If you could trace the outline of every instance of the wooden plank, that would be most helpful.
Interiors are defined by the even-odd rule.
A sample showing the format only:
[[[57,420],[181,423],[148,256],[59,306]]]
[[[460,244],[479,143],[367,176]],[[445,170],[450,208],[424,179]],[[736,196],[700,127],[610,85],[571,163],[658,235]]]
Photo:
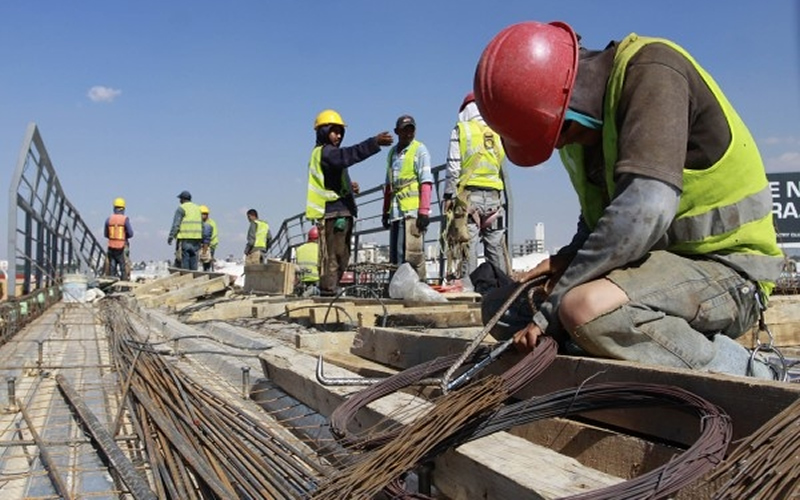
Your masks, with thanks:
[[[367,359],[400,369],[404,369],[438,357],[462,352],[473,338],[479,333],[481,329],[445,330],[419,332],[401,329],[364,326],[358,329],[351,352]]]
[[[172,306],[205,295],[218,292],[225,289],[227,285],[227,279],[224,277],[219,277],[209,281],[207,276],[203,276],[193,280],[190,284],[160,295],[144,299],[151,307],[163,305]]]
[[[172,286],[185,282],[191,281],[191,277],[187,278],[179,273],[172,273],[170,275],[141,284],[132,292],[134,296],[139,297],[154,293],[160,293]]]
[[[734,420],[734,439],[740,439],[750,434],[800,396],[800,384],[765,381],[751,378],[656,366],[650,366],[629,362],[605,359],[559,355],[550,367],[516,396],[521,398],[539,395],[588,383],[613,382],[648,383],[678,386],[694,393],[723,408]],[[465,348],[466,340],[429,332],[425,334],[399,329],[360,328],[354,343],[353,353],[398,369],[404,369],[439,356],[460,352]],[[678,443],[692,443],[698,434],[697,426],[691,418],[680,413],[661,409],[656,410],[639,409],[626,411],[592,412],[592,418],[600,422]],[[488,367],[489,372],[500,373],[521,359],[521,354],[510,352]]]
[[[765,320],[773,336],[775,346],[780,347],[800,346],[800,295],[774,295],[770,298],[769,306],[765,312]],[[757,346],[756,337],[753,333],[758,329],[741,336],[737,341],[746,347],[751,348]],[[759,337],[762,342],[769,342],[767,333],[761,332]]]
[[[253,300],[236,300],[238,301],[215,304],[212,308],[193,312],[183,321],[188,324],[218,320],[228,320],[248,317],[252,317],[254,304]]]
[[[556,498],[584,492],[590,489],[618,483],[620,479],[583,466],[575,460],[506,433],[502,432],[460,446],[436,459],[433,474],[434,485],[447,497],[456,500],[480,498],[491,499],[522,498]],[[317,383],[315,377],[316,359],[284,346],[278,346],[259,355],[265,375],[298,400],[327,416],[352,392],[353,387],[326,387]],[[401,409],[424,407],[430,404],[409,394],[395,393],[376,401],[357,414],[354,420],[354,427],[365,429],[379,422],[407,422],[411,415]],[[326,369],[326,375],[333,377],[354,377],[352,372],[330,365]]]
[[[295,334],[295,348],[312,353],[323,353],[327,355],[332,352],[342,352],[347,353],[352,345],[356,333],[351,331],[349,332],[299,333]]]
[[[554,363],[539,377],[520,392],[518,397],[529,397],[568,387],[576,387],[588,381],[592,383],[615,382],[647,383],[677,386],[689,391],[719,406],[729,414],[733,422],[733,437],[735,441],[749,435],[794,401],[800,396],[800,384],[767,381],[751,378],[656,366],[648,366],[630,362],[583,357],[558,356]],[[594,412],[592,418],[678,443],[692,443],[697,435],[696,426],[685,425],[693,420],[670,410],[642,410]],[[499,370],[513,362],[513,356],[501,360],[495,368]]]
[[[410,326],[420,325],[429,328],[454,328],[482,326],[481,315],[481,311],[477,308],[473,308],[465,310],[456,310],[432,311],[428,309],[418,308],[413,309],[407,309],[405,312],[393,313],[388,316],[386,325],[387,327]]]
[[[337,301],[333,306],[323,305],[309,309],[309,320],[311,325],[320,325],[344,323],[358,323],[358,315],[362,314],[362,321],[364,325],[373,326],[385,313],[390,314],[406,310],[404,304],[368,305],[355,304],[351,302],[341,302]]]
[[[300,307],[306,302],[300,301],[288,301],[284,296],[283,300],[274,302],[256,302],[251,309],[251,317],[256,318],[273,318],[285,315],[290,308],[295,307]]]
[[[271,260],[264,264],[251,264],[245,265],[244,270],[245,277],[243,289],[246,292],[257,292],[270,293],[282,295],[288,295],[293,292],[294,278],[295,274],[293,264],[286,262]]]
[[[383,365],[365,359],[347,352],[332,351],[323,353],[325,365],[331,364],[343,368],[362,377],[373,378],[385,378],[397,373],[397,370],[392,369]]]

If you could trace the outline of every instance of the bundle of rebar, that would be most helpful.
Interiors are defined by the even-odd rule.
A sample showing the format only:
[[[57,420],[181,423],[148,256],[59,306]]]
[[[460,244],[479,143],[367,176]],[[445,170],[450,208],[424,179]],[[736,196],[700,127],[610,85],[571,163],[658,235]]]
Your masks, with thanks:
[[[329,480],[321,485],[312,498],[319,500],[338,500],[344,498],[372,498],[397,477],[398,473],[411,469],[443,439],[457,430],[466,422],[481,413],[495,408],[507,399],[508,395],[503,389],[504,381],[497,376],[490,376],[468,386],[461,390],[447,394],[439,400],[433,409],[403,429],[397,438],[371,452],[362,454],[350,465],[342,469]]]
[[[151,483],[159,499],[244,498],[298,498],[315,489],[327,472],[315,457],[307,455],[274,431],[196,382],[176,368],[145,343],[132,324],[122,305],[108,299],[102,306],[102,317],[112,342],[115,361],[120,376],[125,378],[125,387],[132,426],[143,442],[144,451],[134,450],[150,465]]]
[[[800,425],[800,400],[797,400],[762,426],[739,445],[734,452],[714,473],[710,480],[728,478],[715,494],[714,500],[732,500],[744,498],[758,498],[764,500],[779,500],[800,497]]]

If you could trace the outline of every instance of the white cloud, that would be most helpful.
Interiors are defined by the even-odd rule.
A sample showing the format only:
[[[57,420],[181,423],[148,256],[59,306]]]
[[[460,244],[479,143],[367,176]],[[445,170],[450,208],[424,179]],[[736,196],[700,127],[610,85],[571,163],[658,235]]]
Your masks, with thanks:
[[[800,171],[800,152],[796,151],[788,151],[776,157],[765,158],[766,169],[770,172],[793,172]]]
[[[115,98],[119,96],[122,92],[122,90],[112,88],[103,86],[94,86],[89,89],[87,95],[91,101],[96,102],[113,102]]]
[[[796,137],[792,136],[786,136],[780,137],[772,136],[764,139],[759,143],[767,146],[786,145],[793,145],[800,144],[800,139]]]

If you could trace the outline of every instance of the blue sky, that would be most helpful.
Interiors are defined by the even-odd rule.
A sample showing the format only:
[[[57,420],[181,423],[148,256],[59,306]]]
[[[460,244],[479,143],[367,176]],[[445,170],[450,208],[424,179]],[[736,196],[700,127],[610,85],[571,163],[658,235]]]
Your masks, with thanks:
[[[418,138],[429,147],[434,165],[445,161],[447,142],[461,100],[471,86],[475,64],[488,41],[504,26],[526,20],[569,22],[582,36],[585,47],[598,48],[631,32],[669,38],[684,46],[714,76],[756,137],[769,172],[800,171],[800,76],[797,1],[569,1],[533,2],[529,0],[392,2],[344,1],[94,1],[75,2],[30,0],[0,4],[0,187],[6,194],[28,123],[37,123],[66,194],[99,237],[115,196],[125,197],[136,234],[131,246],[134,260],[170,258],[166,237],[180,190],[190,189],[196,201],[209,205],[223,235],[219,254],[241,255],[247,226],[244,211],[253,206],[273,226],[304,209],[307,161],[314,139],[312,120],[321,109],[336,108],[348,124],[345,146],[392,127],[397,116],[408,112],[416,117]],[[535,169],[508,166],[514,203],[514,240],[531,239],[536,222],[545,222],[548,250],[569,242],[578,217],[577,201],[556,158]],[[352,176],[364,186],[378,184],[383,178],[385,152],[353,167]],[[7,258],[6,197],[0,215],[0,258]]]

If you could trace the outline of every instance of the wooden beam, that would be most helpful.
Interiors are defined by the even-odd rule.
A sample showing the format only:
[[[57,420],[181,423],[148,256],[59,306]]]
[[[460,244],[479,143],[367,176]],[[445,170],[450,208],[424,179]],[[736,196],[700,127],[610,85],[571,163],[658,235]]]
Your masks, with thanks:
[[[254,304],[251,298],[246,300],[239,300],[232,302],[227,302],[214,305],[212,308],[193,312],[183,321],[188,324],[218,320],[226,320],[249,317],[252,317]]]
[[[337,301],[334,306],[324,305],[308,309],[310,325],[318,325],[335,324],[349,322],[358,323],[358,315],[361,313],[363,324],[371,326],[375,325],[378,320],[383,317],[384,313],[391,314],[406,310],[404,304],[368,305],[355,304],[351,302],[341,302]]]
[[[203,276],[193,280],[188,284],[180,287],[176,289],[160,295],[144,298],[143,299],[148,306],[152,307],[164,305],[171,306],[205,295],[218,292],[227,288],[227,277],[218,277],[208,281],[208,276]]]
[[[765,312],[765,320],[773,336],[775,346],[780,347],[800,346],[800,296],[794,295],[774,295],[770,298],[769,306]],[[736,340],[745,347],[752,348],[757,345],[756,338],[757,328]],[[760,332],[758,337],[763,344],[769,341],[768,335],[764,332]]]
[[[551,366],[516,396],[522,398],[539,395],[588,383],[611,382],[649,383],[677,386],[692,392],[723,408],[733,418],[735,440],[749,435],[800,396],[800,384],[763,381],[758,379],[671,368],[605,359],[559,355]],[[466,347],[466,340],[449,331],[421,333],[397,329],[360,328],[352,352],[368,359],[400,369],[404,369],[436,357],[461,352]],[[691,418],[681,413],[668,410],[638,410],[593,412],[591,417],[597,421],[678,443],[691,443],[699,433]],[[500,373],[521,359],[520,353],[508,352],[489,367],[487,372]]]
[[[332,352],[339,352],[348,353],[352,344],[356,333],[352,331],[348,332],[302,333],[295,334],[295,348],[311,353],[321,353],[328,354]]]
[[[192,277],[186,278],[179,273],[172,273],[170,275],[140,284],[133,292],[134,296],[139,297],[157,292],[159,293],[171,286],[174,286],[180,283],[191,281]]]
[[[388,316],[386,327],[413,326],[420,325],[429,328],[453,328],[482,326],[481,315],[480,309],[474,308],[463,310],[430,310],[426,308],[416,308],[412,309],[406,309],[406,311],[393,313]]]
[[[251,309],[251,317],[256,318],[268,318],[277,317],[285,314],[292,308],[301,306],[306,302],[295,300],[288,300],[284,297],[282,301],[270,302],[256,302]]]
[[[433,474],[434,485],[447,497],[456,500],[480,498],[493,499],[519,498],[550,499],[584,492],[590,489],[618,483],[620,479],[583,466],[575,460],[529,442],[524,439],[501,432],[460,446],[436,459]],[[316,358],[283,346],[278,346],[260,355],[265,375],[298,400],[327,416],[352,393],[353,387],[328,387],[317,384],[315,376]],[[415,408],[422,409],[431,403],[404,393],[395,393],[376,401],[358,413],[354,420],[354,427],[365,429],[379,422],[408,422],[412,416],[400,409]],[[330,365],[325,374],[332,377],[354,377],[354,373]]]
[[[434,330],[422,332],[393,328],[371,327],[364,327],[358,329],[351,352],[362,357],[399,369],[404,369],[438,357],[462,352],[473,338],[480,333],[481,329],[471,329],[439,331]]]
[[[243,289],[246,293],[251,291],[283,295],[290,295],[293,291],[294,286],[295,270],[293,263],[271,260],[264,264],[248,264],[244,266],[245,277]]]

